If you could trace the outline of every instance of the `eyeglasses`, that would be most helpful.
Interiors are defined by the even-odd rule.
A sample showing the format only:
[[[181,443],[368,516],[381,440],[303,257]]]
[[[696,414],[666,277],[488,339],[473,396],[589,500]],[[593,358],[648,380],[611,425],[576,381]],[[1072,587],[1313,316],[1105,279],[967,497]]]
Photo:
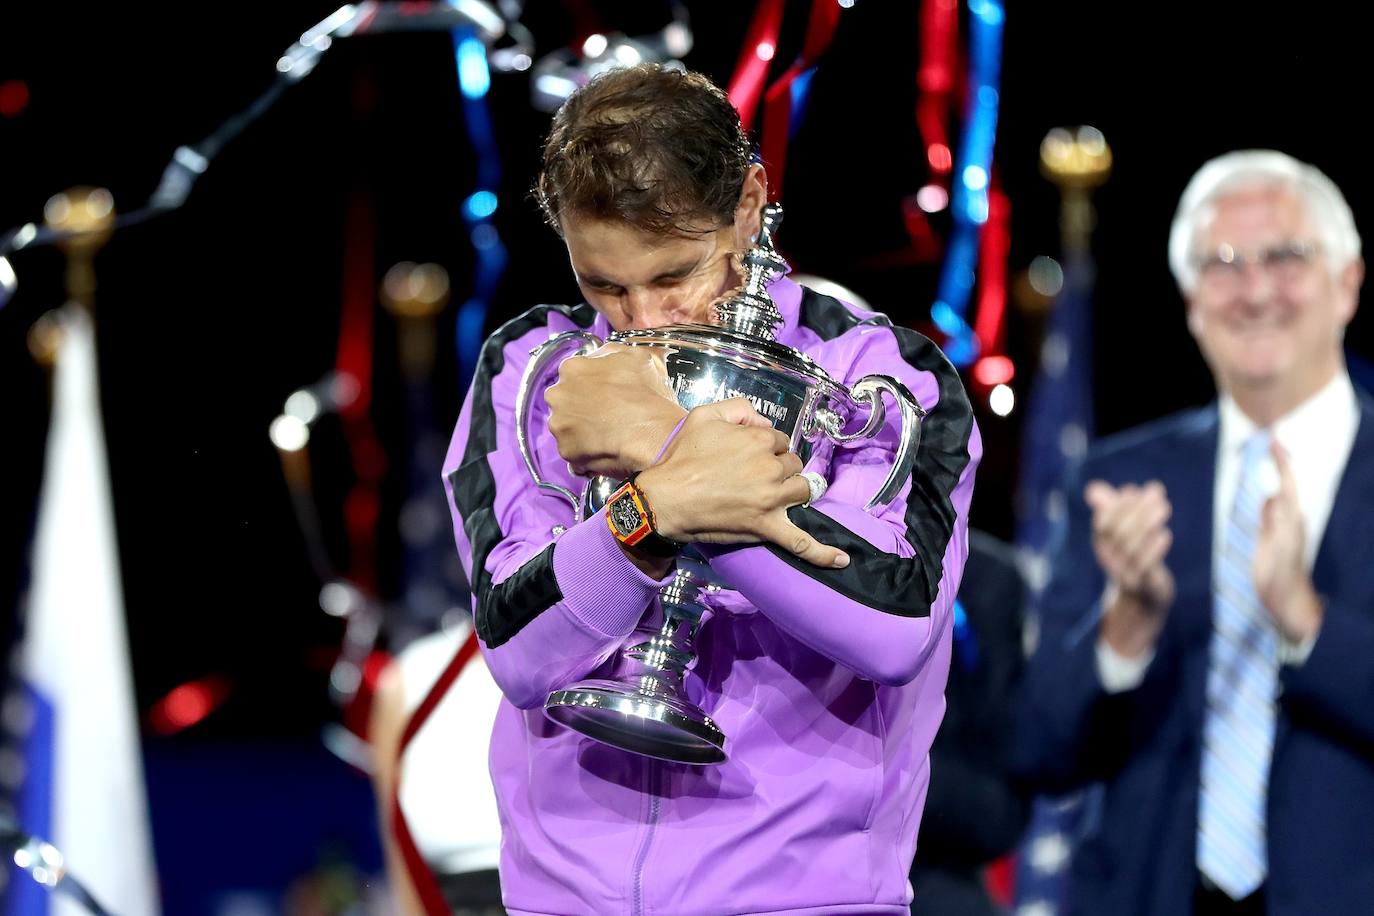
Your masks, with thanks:
[[[1320,251],[1320,245],[1305,241],[1292,241],[1243,253],[1225,242],[1209,255],[1196,257],[1194,261],[1201,282],[1211,287],[1221,289],[1237,287],[1244,281],[1247,265],[1256,265],[1277,283],[1291,283],[1300,279],[1308,266]]]

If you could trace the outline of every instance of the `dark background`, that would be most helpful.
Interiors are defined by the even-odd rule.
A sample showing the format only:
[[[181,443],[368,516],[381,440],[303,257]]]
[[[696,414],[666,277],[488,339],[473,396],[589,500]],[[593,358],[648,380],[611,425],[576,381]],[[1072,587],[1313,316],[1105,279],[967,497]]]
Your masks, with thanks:
[[[154,818],[204,768],[259,748],[289,748],[308,775],[322,724],[336,719],[325,685],[342,627],[322,612],[267,427],[288,394],[332,367],[344,273],[345,215],[350,199],[371,201],[377,275],[399,260],[441,262],[451,273],[455,298],[441,323],[435,422],[450,429],[461,401],[452,345],[453,310],[470,289],[472,258],[459,205],[474,188],[474,159],[463,127],[450,38],[430,33],[343,41],[267,115],[221,154],[181,211],[118,234],[97,258],[101,383],[137,692],[141,710],[186,680],[217,674],[234,686],[224,705],[191,730],[149,743]],[[1113,177],[1098,195],[1095,382],[1098,433],[1111,432],[1213,396],[1209,378],[1187,334],[1166,261],[1167,230],[1179,191],[1202,160],[1234,147],[1277,147],[1318,165],[1345,191],[1364,229],[1374,204],[1365,176],[1368,75],[1363,38],[1341,10],[1287,6],[1281,16],[1228,4],[1176,7],[1063,2],[1013,5],[1008,11],[996,164],[1012,205],[1011,272],[1058,250],[1057,191],[1038,174],[1038,144],[1050,127],[1088,123],[1103,130],[1116,155]],[[332,3],[280,2],[232,12],[213,5],[6,6],[0,10],[0,80],[23,80],[31,97],[21,114],[0,118],[0,229],[38,219],[49,195],[78,183],[109,187],[121,211],[143,204],[176,145],[197,142],[268,87],[276,57],[300,32],[332,11]],[[899,321],[923,327],[938,276],[938,261],[873,269],[872,257],[904,248],[901,202],[927,181],[924,150],[914,119],[920,4],[857,0],[813,80],[807,116],[791,145],[783,244],[797,269],[838,279]],[[21,292],[0,314],[0,428],[6,481],[0,501],[0,594],[10,629],[41,470],[47,403],[45,374],[29,358],[24,337],[35,318],[62,301],[61,255],[37,249],[13,257]],[[487,329],[533,304],[577,298],[560,242],[543,226],[528,193],[548,117],[529,105],[529,74],[494,74],[489,99],[504,172],[496,223],[511,256]],[[997,535],[1010,536],[1021,409],[1002,419],[979,405],[986,448],[972,520]],[[608,30],[647,33],[666,21],[656,3],[534,3],[524,17],[543,54],[566,44],[589,15]],[[728,83],[752,11],[750,4],[690,3],[696,42],[687,64]],[[405,466],[393,321],[378,310],[374,415],[394,472]],[[341,437],[326,425],[316,442],[321,512],[336,533],[348,478]],[[1010,307],[1007,330],[1021,407],[1031,375],[1037,319]],[[397,589],[396,473],[383,489],[382,591]],[[774,76],[796,56],[809,3],[789,2]],[[1348,335],[1352,353],[1371,355],[1370,317],[1360,316]],[[163,818],[154,821],[163,858],[181,821]],[[366,820],[366,788],[358,779],[351,802]],[[270,825],[272,809],[251,814]]]

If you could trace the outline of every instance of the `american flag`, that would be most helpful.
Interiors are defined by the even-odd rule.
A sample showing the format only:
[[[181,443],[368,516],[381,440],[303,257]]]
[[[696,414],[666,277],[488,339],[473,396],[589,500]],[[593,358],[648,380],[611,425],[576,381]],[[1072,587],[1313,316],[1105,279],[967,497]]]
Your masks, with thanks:
[[[0,709],[0,834],[12,864],[0,876],[0,911],[9,916],[72,916],[86,912],[75,879],[102,904],[121,916],[154,916],[160,911],[143,771],[99,395],[94,326],[89,313],[74,303],[54,314],[62,336],[56,356],[52,413],[32,551],[24,630],[13,684]],[[71,891],[75,896],[49,896],[48,890]]]
[[[1062,486],[1066,465],[1083,456],[1093,435],[1092,368],[1092,292],[1095,268],[1087,250],[1072,252],[1065,260],[1062,283],[1042,341],[1039,364],[1025,420],[1017,498],[1017,544],[1032,597],[1032,610],[1027,619],[1027,643],[1033,647],[1037,628],[1034,611],[1035,601],[1049,578],[1049,553],[1058,529],[1064,522],[1068,497]],[[1016,880],[1016,916],[1053,916],[1066,911],[1069,889],[1069,865],[1088,811],[1101,791],[1092,788],[1066,796],[1036,798],[1018,860]]]

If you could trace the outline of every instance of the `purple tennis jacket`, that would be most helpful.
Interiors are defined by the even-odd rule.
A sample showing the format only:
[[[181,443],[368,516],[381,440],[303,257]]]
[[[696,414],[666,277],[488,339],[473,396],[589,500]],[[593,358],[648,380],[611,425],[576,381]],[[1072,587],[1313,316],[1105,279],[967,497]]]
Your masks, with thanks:
[[[541,707],[551,690],[620,672],[620,652],[658,629],[657,582],[643,575],[624,556],[601,513],[576,525],[568,501],[534,486],[518,452],[514,409],[518,384],[532,349],[562,330],[589,329],[603,338],[611,328],[590,306],[539,306],[506,324],[487,341],[446,458],[445,473],[459,551],[473,587],[475,621],[485,659],[505,696],[491,737],[490,764],[503,830],[500,870],[506,908],[513,914],[907,914],[912,895],[907,878],[929,780],[928,752],[942,717],[950,656],[953,606],[967,554],[967,514],[982,444],[966,394],[954,369],[932,341],[876,315],[780,278],[770,291],[785,320],[777,339],[806,353],[847,386],[873,372],[904,381],[927,412],[915,471],[891,505],[869,514],[861,508],[885,480],[898,434],[893,410],[882,434],[859,448],[835,450],[826,494],[809,507],[789,510],[793,523],[852,557],[846,570],[815,568],[770,545],[743,545],[713,550],[711,564],[732,588],[708,595],[687,692],[727,734],[727,763],[702,767],[661,762],[605,746],[547,720]],[[547,431],[544,399],[536,397],[532,425],[545,474],[578,492]]]

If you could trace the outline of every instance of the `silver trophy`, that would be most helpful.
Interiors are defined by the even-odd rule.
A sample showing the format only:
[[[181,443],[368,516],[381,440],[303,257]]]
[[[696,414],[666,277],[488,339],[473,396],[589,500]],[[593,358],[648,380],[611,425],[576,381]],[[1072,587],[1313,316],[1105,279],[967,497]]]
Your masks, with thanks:
[[[835,446],[853,446],[877,435],[886,421],[882,393],[890,395],[901,415],[900,433],[891,470],[864,510],[880,509],[894,498],[912,472],[924,411],[904,384],[888,375],[869,374],[847,389],[808,356],[773,339],[783,319],[766,290],[788,267],[772,244],[782,216],[780,205],[764,206],[758,241],[741,259],[742,287],[716,304],[716,325],[682,324],[612,333],[607,340],[625,346],[659,349],[679,404],[686,409],[741,396],[783,433],[808,470],[825,475]],[[716,764],[726,760],[725,736],[705,712],[687,698],[681,683],[694,656],[693,640],[702,616],[700,592],[725,585],[689,546],[679,558],[674,579],[659,591],[664,623],[655,638],[623,651],[631,672],[617,678],[589,680],[551,693],[544,707],[548,717],[604,744],[653,757],[687,764]],[[530,422],[534,394],[549,386],[556,366],[570,356],[587,354],[605,343],[590,332],[574,331],[556,335],[532,351],[517,394],[517,445],[536,486],[567,498],[579,522],[599,510],[619,485],[612,478],[592,477],[578,494],[545,478],[532,445]]]

